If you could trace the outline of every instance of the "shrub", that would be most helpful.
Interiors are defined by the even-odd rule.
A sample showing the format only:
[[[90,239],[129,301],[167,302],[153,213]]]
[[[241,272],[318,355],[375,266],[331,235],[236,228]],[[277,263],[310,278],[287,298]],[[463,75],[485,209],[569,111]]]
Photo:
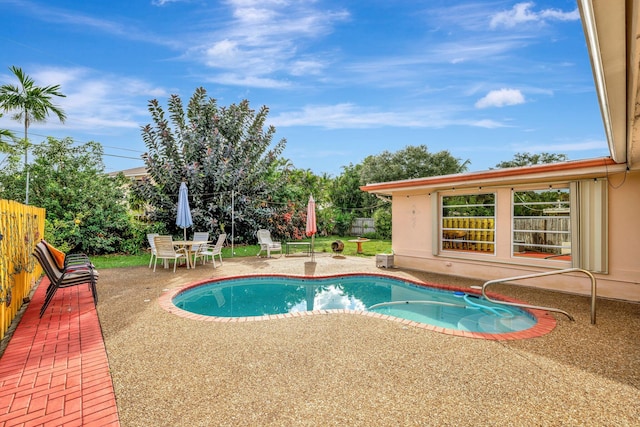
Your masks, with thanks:
[[[390,239],[392,234],[392,218],[390,210],[387,207],[383,207],[376,210],[373,215],[374,220],[374,224],[378,238],[386,240]]]

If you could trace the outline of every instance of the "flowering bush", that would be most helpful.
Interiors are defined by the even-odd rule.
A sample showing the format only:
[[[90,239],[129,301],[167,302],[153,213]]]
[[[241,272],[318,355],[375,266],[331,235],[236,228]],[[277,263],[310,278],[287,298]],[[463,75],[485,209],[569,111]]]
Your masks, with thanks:
[[[301,208],[295,204],[290,202],[281,208],[276,210],[272,218],[272,223],[275,229],[271,230],[274,238],[285,241],[300,240],[306,238],[306,221],[307,217],[306,213],[306,209]]]

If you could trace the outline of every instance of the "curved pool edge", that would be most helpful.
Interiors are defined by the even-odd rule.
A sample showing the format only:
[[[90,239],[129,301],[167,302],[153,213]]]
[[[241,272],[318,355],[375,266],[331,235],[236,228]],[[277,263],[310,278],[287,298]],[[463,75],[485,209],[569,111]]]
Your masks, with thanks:
[[[530,328],[521,331],[496,334],[490,333],[473,332],[444,328],[397,317],[368,311],[341,309],[319,310],[269,315],[245,317],[221,317],[202,315],[182,310],[173,303],[173,298],[179,294],[191,288],[207,284],[229,280],[258,277],[279,278],[290,278],[318,280],[349,276],[365,276],[387,278],[401,280],[416,285],[436,288],[441,290],[458,291],[480,295],[476,290],[460,286],[455,286],[429,282],[423,282],[387,274],[361,273],[342,273],[340,274],[316,276],[287,274],[249,274],[226,277],[204,279],[164,291],[158,300],[161,307],[169,313],[192,320],[225,323],[252,322],[331,314],[350,314],[361,315],[395,322],[410,326],[450,335],[471,338],[500,341],[509,340],[516,340],[540,337],[549,333],[556,327],[557,321],[548,311],[532,309],[520,308],[536,318],[536,324]],[[523,303],[522,301],[491,292],[486,292],[489,297],[506,302]]]

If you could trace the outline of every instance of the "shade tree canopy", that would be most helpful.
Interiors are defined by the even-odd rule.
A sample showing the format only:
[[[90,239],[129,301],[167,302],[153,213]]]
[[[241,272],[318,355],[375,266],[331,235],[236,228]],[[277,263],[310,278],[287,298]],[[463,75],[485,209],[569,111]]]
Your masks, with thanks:
[[[408,146],[395,152],[384,151],[380,154],[367,156],[362,163],[360,172],[362,184],[368,184],[444,175],[465,172],[470,161],[468,160],[463,162],[459,159],[452,156],[447,149],[436,153],[430,153],[426,144],[416,146]]]
[[[568,156],[564,154],[550,153],[545,152],[536,154],[528,153],[516,153],[513,159],[508,161],[504,161],[497,164],[495,168],[504,168],[528,166],[540,164],[545,164],[561,162],[568,160]]]
[[[377,230],[388,230],[379,233],[379,237],[390,238],[390,208],[388,202],[377,198],[373,195],[361,191],[360,187],[367,184],[457,173],[466,171],[469,161],[462,162],[453,156],[446,150],[435,153],[430,153],[426,145],[418,146],[408,146],[396,152],[384,151],[380,154],[367,156],[360,164],[345,166],[341,175],[334,180],[330,193],[330,198],[333,207],[336,212],[335,216],[336,228],[344,231],[349,230],[352,219],[356,217],[374,217]]]
[[[46,224],[45,237],[66,252],[83,252],[93,254],[134,251],[133,232],[131,228],[123,190],[124,176],[113,179],[105,174],[102,161],[103,151],[101,145],[95,142],[77,144],[70,138],[58,139],[49,137],[45,142],[33,145],[33,159],[30,165],[31,199],[33,204],[46,209]],[[0,198],[17,200],[24,192],[26,175],[19,162],[14,160],[0,171]]]
[[[238,242],[255,240],[254,232],[260,228],[271,228],[275,208],[270,194],[277,193],[282,184],[275,172],[282,164],[280,156],[286,144],[285,138],[274,144],[275,127],[265,125],[269,109],[263,105],[258,111],[251,109],[248,101],[221,107],[214,98],[209,97],[204,88],[197,88],[185,109],[179,95],[172,95],[168,101],[168,118],[158,100],[150,100],[149,106],[152,122],[142,128],[142,136],[148,151],[143,157],[151,178],[138,183],[134,189],[138,197],[146,201],[150,207],[150,219],[164,223],[170,232],[175,233],[179,231],[175,225],[178,191],[181,181],[187,183],[194,230],[217,234],[221,232],[231,234],[232,216],[235,228],[235,238]]]

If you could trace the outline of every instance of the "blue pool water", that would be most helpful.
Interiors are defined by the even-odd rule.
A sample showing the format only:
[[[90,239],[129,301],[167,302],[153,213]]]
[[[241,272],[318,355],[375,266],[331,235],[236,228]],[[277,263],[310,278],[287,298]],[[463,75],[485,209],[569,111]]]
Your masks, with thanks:
[[[202,315],[221,317],[247,317],[291,313],[303,311],[340,309],[360,311],[370,311],[440,327],[473,332],[496,333],[516,332],[527,329],[536,324],[535,316],[517,308],[492,303],[477,295],[424,286],[397,279],[373,275],[348,275],[325,278],[312,278],[257,276],[220,280],[186,289],[173,298],[174,305],[183,310]]]

